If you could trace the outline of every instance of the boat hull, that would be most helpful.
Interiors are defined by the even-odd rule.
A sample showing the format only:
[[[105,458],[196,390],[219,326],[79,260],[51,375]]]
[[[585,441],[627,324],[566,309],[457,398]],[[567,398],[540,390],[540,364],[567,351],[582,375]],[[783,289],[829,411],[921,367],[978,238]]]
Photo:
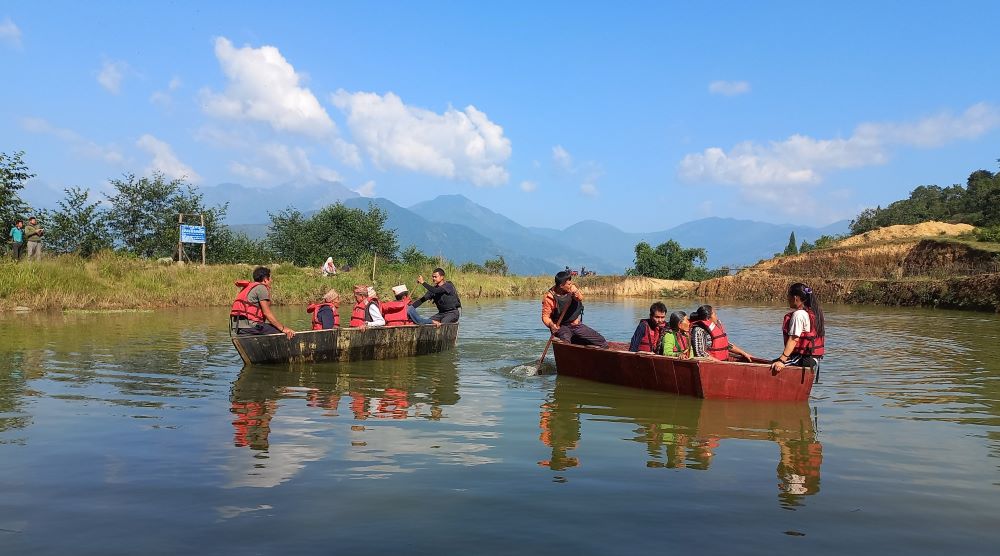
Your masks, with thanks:
[[[390,359],[435,353],[455,348],[459,324],[453,323],[439,326],[419,325],[364,328],[344,328],[299,332],[290,340],[282,334],[260,335],[234,335],[231,340],[246,365],[335,361],[342,362]]]
[[[704,358],[681,359],[646,353],[631,353],[625,347],[613,345],[608,350],[553,341],[553,350],[559,374],[607,383],[709,399],[740,399],[766,401],[803,401],[809,398],[815,374],[811,368],[787,367],[779,372],[773,372],[766,363],[727,362]]]

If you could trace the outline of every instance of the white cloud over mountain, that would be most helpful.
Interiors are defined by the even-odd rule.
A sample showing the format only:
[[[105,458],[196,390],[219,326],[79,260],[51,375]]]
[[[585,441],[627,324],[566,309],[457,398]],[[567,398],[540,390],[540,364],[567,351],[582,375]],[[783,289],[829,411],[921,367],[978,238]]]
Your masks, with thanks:
[[[184,179],[192,183],[198,183],[203,180],[200,175],[178,158],[169,144],[149,134],[143,134],[136,143],[137,146],[154,157],[145,172],[149,173],[155,171],[161,172],[167,177],[175,179]]]
[[[978,103],[960,114],[943,113],[911,122],[894,123],[888,122],[859,124],[849,138],[818,139],[797,134],[782,141],[773,141],[763,144],[748,141],[738,144],[728,151],[718,147],[709,148],[699,153],[688,154],[680,162],[677,173],[684,181],[735,185],[751,196],[769,199],[778,197],[798,186],[820,183],[829,171],[882,164],[888,160],[890,148],[896,146],[932,148],[959,140],[973,139],[1000,127],[1000,109],[987,103]]]
[[[69,145],[73,153],[88,158],[100,160],[113,164],[120,164],[125,160],[122,152],[114,145],[100,145],[93,141],[82,136],[73,130],[56,127],[45,119],[37,118],[21,118],[21,127],[26,131],[39,134],[49,135]]]
[[[461,111],[450,107],[443,113],[407,105],[396,95],[338,90],[332,97],[332,102],[345,113],[352,136],[378,168],[395,167],[450,179],[467,180],[478,186],[499,185],[507,182],[509,178],[505,165],[511,154],[510,140],[505,137],[501,126],[489,120],[486,114],[470,105]]]
[[[274,130],[298,133],[314,137],[322,137],[336,132],[336,126],[312,92],[301,84],[303,78],[274,46],[236,48],[227,38],[220,37],[215,40],[215,53],[228,83],[225,91],[220,94],[204,88],[201,93],[202,109],[210,116],[235,120],[248,120],[268,123]]]

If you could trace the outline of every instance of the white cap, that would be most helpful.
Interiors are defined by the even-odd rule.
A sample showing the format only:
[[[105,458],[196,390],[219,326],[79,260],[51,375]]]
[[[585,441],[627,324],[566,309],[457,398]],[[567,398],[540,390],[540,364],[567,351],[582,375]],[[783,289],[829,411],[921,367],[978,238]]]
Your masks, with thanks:
[[[398,285],[393,287],[392,290],[394,295],[400,295],[408,291],[408,287],[404,284],[402,285]]]

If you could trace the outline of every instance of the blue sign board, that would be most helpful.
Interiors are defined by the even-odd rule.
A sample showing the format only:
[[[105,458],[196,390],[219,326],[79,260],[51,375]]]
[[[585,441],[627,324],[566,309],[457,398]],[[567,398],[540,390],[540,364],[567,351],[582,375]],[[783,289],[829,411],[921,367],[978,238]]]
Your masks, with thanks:
[[[184,225],[180,225],[180,243],[189,243],[202,244],[206,243],[205,226]]]

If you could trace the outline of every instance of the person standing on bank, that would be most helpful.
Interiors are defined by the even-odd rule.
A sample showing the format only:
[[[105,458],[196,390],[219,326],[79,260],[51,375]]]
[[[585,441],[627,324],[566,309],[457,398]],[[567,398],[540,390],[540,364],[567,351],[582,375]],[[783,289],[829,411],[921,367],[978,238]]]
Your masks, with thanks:
[[[35,261],[41,260],[42,247],[41,242],[41,238],[44,233],[44,229],[38,225],[38,220],[34,217],[30,217],[27,225],[24,230],[24,238],[27,243],[27,256],[28,260],[34,259]]]
[[[19,219],[11,229],[9,235],[11,250],[11,254],[15,262],[19,261],[24,249],[24,221]]]
[[[572,274],[567,271],[561,271],[555,275],[555,285],[548,290],[543,298],[541,319],[544,325],[549,328],[553,335],[563,342],[581,345],[590,345],[605,349],[608,344],[605,338],[601,334],[581,322],[584,311],[583,298],[582,294],[572,281]]]
[[[460,317],[461,300],[453,283],[445,279],[445,271],[440,267],[434,269],[431,275],[433,286],[427,284],[422,275],[417,277],[417,282],[423,286],[427,291],[422,297],[413,302],[412,307],[418,307],[426,301],[432,301],[437,308],[438,312],[430,317],[435,325],[454,323],[458,322]]]
[[[231,313],[231,320],[233,328],[237,334],[245,334],[258,335],[283,333],[290,339],[296,334],[292,329],[284,326],[279,322],[272,312],[271,293],[272,278],[268,267],[257,267],[253,272],[253,281],[248,283],[238,282],[243,287],[232,304]]]
[[[631,340],[630,347],[630,352],[648,352],[660,354],[661,350],[660,345],[662,337],[666,327],[667,317],[667,307],[661,302],[654,302],[649,309],[649,318],[640,320]]]
[[[789,306],[792,310],[785,315],[782,327],[784,342],[783,353],[771,364],[772,370],[779,371],[789,365],[816,367],[825,353],[825,327],[824,316],[817,298],[811,288],[802,283],[795,283],[790,286],[787,295]]]

